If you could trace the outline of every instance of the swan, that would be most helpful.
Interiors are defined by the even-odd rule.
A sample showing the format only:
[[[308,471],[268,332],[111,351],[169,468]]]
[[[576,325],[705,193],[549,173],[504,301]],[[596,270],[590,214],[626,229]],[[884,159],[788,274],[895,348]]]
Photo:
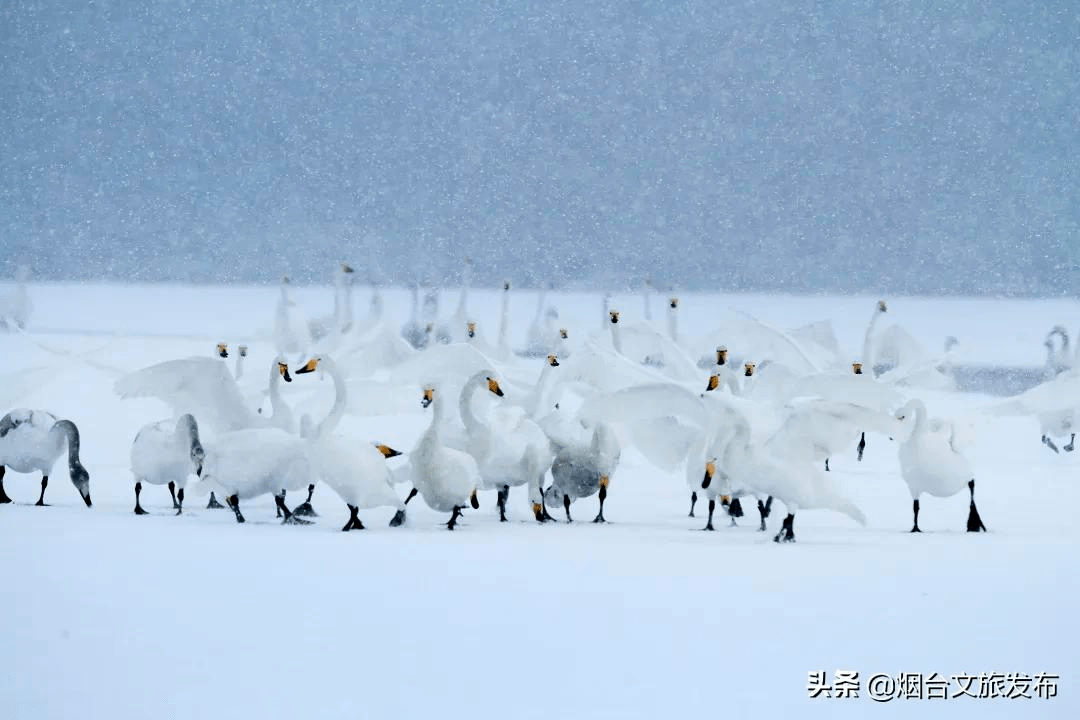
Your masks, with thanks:
[[[242,379],[244,368],[244,361],[247,356],[248,348],[246,345],[239,345],[237,354],[234,362],[233,377],[238,383]],[[217,344],[215,348],[215,355],[222,359],[227,359],[229,355],[227,343],[222,342]]]
[[[464,266],[461,277],[462,284],[457,307],[450,323],[449,329],[452,342],[462,342],[466,340],[467,334],[466,327],[469,321],[469,315],[467,307],[468,295],[472,280],[472,261],[470,257],[465,257]]]
[[[875,306],[874,311],[865,332],[861,356],[862,361],[865,365],[873,373],[874,369],[873,336],[875,327],[881,315],[887,312],[887,305],[885,300],[878,300]]]
[[[147,514],[140,504],[140,495],[143,483],[168,486],[177,515],[181,515],[185,487],[190,473],[201,474],[205,453],[200,441],[197,422],[191,414],[184,414],[177,421],[165,420],[145,425],[136,435],[130,451],[131,468],[135,481],[135,515]]]
[[[285,355],[292,354],[296,355],[305,353],[312,342],[309,326],[307,321],[299,310],[289,294],[290,282],[288,277],[284,276],[281,281],[279,297],[275,313],[274,338],[276,352]]]
[[[553,307],[545,306],[547,295],[547,288],[542,288],[538,295],[536,311],[529,328],[527,346],[517,354],[526,357],[542,357],[550,353],[557,351],[564,337],[555,325],[559,317],[558,311]]]
[[[16,273],[16,287],[12,295],[0,298],[0,329],[13,330],[24,330],[32,310],[32,305],[27,287],[29,272],[28,268],[24,266],[18,266]]]
[[[309,484],[312,475],[307,442],[297,435],[278,428],[263,427],[231,431],[218,436],[207,448],[200,482],[193,486],[193,492],[200,494],[216,490],[222,492],[238,523],[246,522],[240,508],[240,500],[254,498],[268,493],[274,495],[277,508],[284,516],[284,524],[308,524],[309,521],[294,517],[284,503],[285,491],[300,489]]]
[[[551,465],[552,459],[546,436],[537,424],[525,416],[509,423],[500,422],[497,430],[478,417],[474,404],[477,391],[484,389],[502,399],[504,394],[497,380],[491,377],[490,372],[480,371],[471,376],[462,389],[459,399],[459,409],[466,431],[466,443],[462,448],[476,459],[481,481],[479,489],[485,490],[496,489],[498,493],[497,503],[501,522],[507,522],[505,511],[510,488],[528,484],[530,502],[537,521],[543,522],[547,519],[543,513],[542,490],[544,477]]]
[[[986,530],[976,508],[974,497],[975,482],[972,467],[958,447],[954,426],[948,422],[928,418],[925,406],[921,400],[912,399],[895,414],[898,420],[911,422],[910,434],[901,442],[899,453],[901,472],[913,498],[914,525],[911,532],[921,532],[918,523],[920,507],[919,497],[924,493],[939,497],[949,497],[963,490],[966,485],[970,493],[970,502],[967,529],[971,533]]]
[[[504,359],[510,356],[509,335],[509,303],[511,284],[508,280],[503,282],[503,291],[501,302],[500,324],[498,338],[498,349]]]
[[[409,319],[402,325],[401,336],[415,349],[421,349],[425,347],[427,340],[427,334],[425,330],[425,323],[421,322],[420,317],[419,292],[419,284],[414,281],[411,286],[411,309]]]
[[[421,406],[432,408],[432,421],[410,454],[414,487],[433,510],[453,513],[446,527],[452,531],[467,502],[476,510],[479,506],[476,493],[481,481],[476,460],[469,453],[444,446],[442,439],[442,429],[445,421],[442,395],[434,386],[425,386]]]
[[[673,295],[668,301],[667,326],[668,336],[671,341],[676,344],[679,342],[678,329],[678,314],[679,298]]]
[[[351,329],[353,319],[351,297],[351,279],[355,269],[346,263],[342,262],[333,274],[334,296],[334,306],[333,311],[330,315],[309,319],[307,323],[308,335],[314,343],[333,335],[342,335]]]
[[[267,417],[254,411],[247,405],[234,377],[224,365],[212,358],[194,357],[165,361],[128,374],[115,381],[114,390],[121,398],[154,397],[166,403],[177,416],[188,412],[199,418],[201,423],[215,432],[225,432],[256,427],[277,427],[290,431],[296,430],[292,410],[280,394],[280,382],[291,382],[292,378],[283,357],[279,356],[269,364],[268,387],[273,415]]]
[[[599,491],[599,512],[592,522],[597,523],[607,522],[603,515],[603,506],[607,496],[607,490],[620,458],[621,448],[612,428],[606,422],[597,422],[593,427],[589,445],[574,444],[559,447],[551,464],[552,484],[542,497],[542,505],[546,497],[561,498],[568,522],[572,522],[570,507],[572,500],[588,497]]]
[[[1042,442],[1057,454],[1058,448],[1051,436],[1070,434],[1070,441],[1061,448],[1068,452],[1073,451],[1075,438],[1074,423],[1080,406],[1080,367],[1063,372],[1022,393],[992,404],[989,409],[997,415],[1035,415],[1039,421],[1042,433]]]
[[[45,506],[44,497],[49,475],[56,461],[67,445],[70,478],[88,508],[92,506],[89,488],[89,475],[79,458],[80,436],[77,426],[70,420],[57,418],[54,414],[41,410],[19,409],[13,410],[0,418],[0,504],[12,502],[3,489],[3,478],[7,467],[21,474],[39,470],[42,474],[41,492],[36,505]]]

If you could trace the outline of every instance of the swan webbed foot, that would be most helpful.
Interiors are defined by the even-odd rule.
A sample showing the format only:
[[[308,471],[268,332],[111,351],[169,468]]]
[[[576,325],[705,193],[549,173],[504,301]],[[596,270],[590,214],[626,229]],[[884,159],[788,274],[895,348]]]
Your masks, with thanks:
[[[145,515],[150,514],[142,508],[140,504],[136,504],[134,511],[134,514],[139,515]]]
[[[970,503],[969,514],[967,522],[967,532],[974,532],[987,531],[977,510],[974,499],[974,494],[975,480],[971,479],[968,484],[970,495]]]
[[[795,542],[793,527],[794,514],[789,513],[785,518],[780,532],[774,537],[774,542]]]
[[[1043,444],[1050,448],[1054,453],[1059,453],[1059,450],[1050,437],[1043,435],[1041,440]]]
[[[910,533],[920,533],[922,532],[920,528],[916,525],[910,530]]]
[[[346,504],[350,511],[350,518],[342,529],[342,531],[361,530],[366,529],[358,517],[358,507]]]
[[[1075,433],[1071,433],[1071,435],[1069,443],[1063,446],[1062,445],[1062,449],[1067,452],[1073,452],[1074,450]]]
[[[398,527],[404,524],[406,517],[406,513],[405,509],[399,509],[392,518],[389,523],[389,527]]]
[[[292,515],[299,517],[318,517],[318,513],[312,508],[311,501],[315,484],[309,484],[307,499],[302,503],[292,510]]]
[[[240,510],[239,505],[239,500],[238,495],[234,494],[234,495],[226,497],[226,502],[234,512],[238,523],[244,523],[245,519]]]
[[[224,506],[220,504],[217,500],[213,491],[211,491],[209,501],[206,509],[224,509]]]

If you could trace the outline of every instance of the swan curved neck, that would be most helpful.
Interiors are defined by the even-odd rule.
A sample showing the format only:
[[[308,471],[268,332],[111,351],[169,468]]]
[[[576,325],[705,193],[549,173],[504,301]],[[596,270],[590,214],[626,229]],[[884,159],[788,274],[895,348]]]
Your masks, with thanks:
[[[268,390],[271,405],[272,417],[278,424],[290,421],[291,411],[280,394],[280,389],[279,382],[282,382],[278,366],[278,362],[275,360],[270,367]]]
[[[553,368],[549,363],[545,362],[538,379],[534,397],[529,412],[531,417],[536,418],[540,413],[542,408],[547,407],[547,399],[550,393],[550,387],[553,381]]]
[[[678,308],[669,306],[667,318],[668,322],[668,333],[669,337],[673,342],[677,342],[678,338]]]
[[[472,376],[463,387],[459,399],[459,410],[464,424],[470,435],[485,431],[487,428],[475,413],[473,405],[476,391],[482,386],[486,373],[480,372]]]
[[[335,389],[335,400],[328,414],[318,426],[315,434],[320,437],[334,429],[343,417],[347,399],[347,392],[343,376],[335,363],[328,359],[323,359],[320,363],[331,376]]]
[[[504,349],[508,347],[509,315],[509,289],[505,289],[503,293],[501,309],[501,318],[499,334],[499,346]]]
[[[63,434],[67,440],[68,450],[68,458],[69,470],[73,472],[83,468],[79,458],[80,445],[80,434],[75,424],[68,420],[59,420],[54,424],[51,432],[57,432]]]
[[[622,354],[623,352],[621,340],[621,334],[618,322],[609,322],[611,330],[613,347],[617,353]]]

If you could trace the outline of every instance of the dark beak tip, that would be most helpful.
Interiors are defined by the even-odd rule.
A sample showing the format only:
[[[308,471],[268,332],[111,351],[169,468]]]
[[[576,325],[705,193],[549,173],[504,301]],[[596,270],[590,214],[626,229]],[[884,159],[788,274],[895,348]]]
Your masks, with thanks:
[[[89,495],[88,495],[83,498],[87,507],[92,507],[92,503],[91,499]]]

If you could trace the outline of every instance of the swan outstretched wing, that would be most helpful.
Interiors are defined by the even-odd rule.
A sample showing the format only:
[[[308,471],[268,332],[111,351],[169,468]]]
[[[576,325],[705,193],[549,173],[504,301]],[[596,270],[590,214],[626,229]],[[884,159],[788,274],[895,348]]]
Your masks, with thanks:
[[[1080,408],[1080,367],[1065,372],[1024,392],[988,406],[992,413],[999,415],[1025,415],[1043,413],[1063,412]]]
[[[176,415],[191,413],[203,424],[217,432],[225,432],[250,427],[257,422],[256,417],[246,405],[233,377],[223,362],[213,358],[192,357],[163,362],[134,372],[120,378],[114,385],[114,391],[123,398],[152,397],[165,402]]]

